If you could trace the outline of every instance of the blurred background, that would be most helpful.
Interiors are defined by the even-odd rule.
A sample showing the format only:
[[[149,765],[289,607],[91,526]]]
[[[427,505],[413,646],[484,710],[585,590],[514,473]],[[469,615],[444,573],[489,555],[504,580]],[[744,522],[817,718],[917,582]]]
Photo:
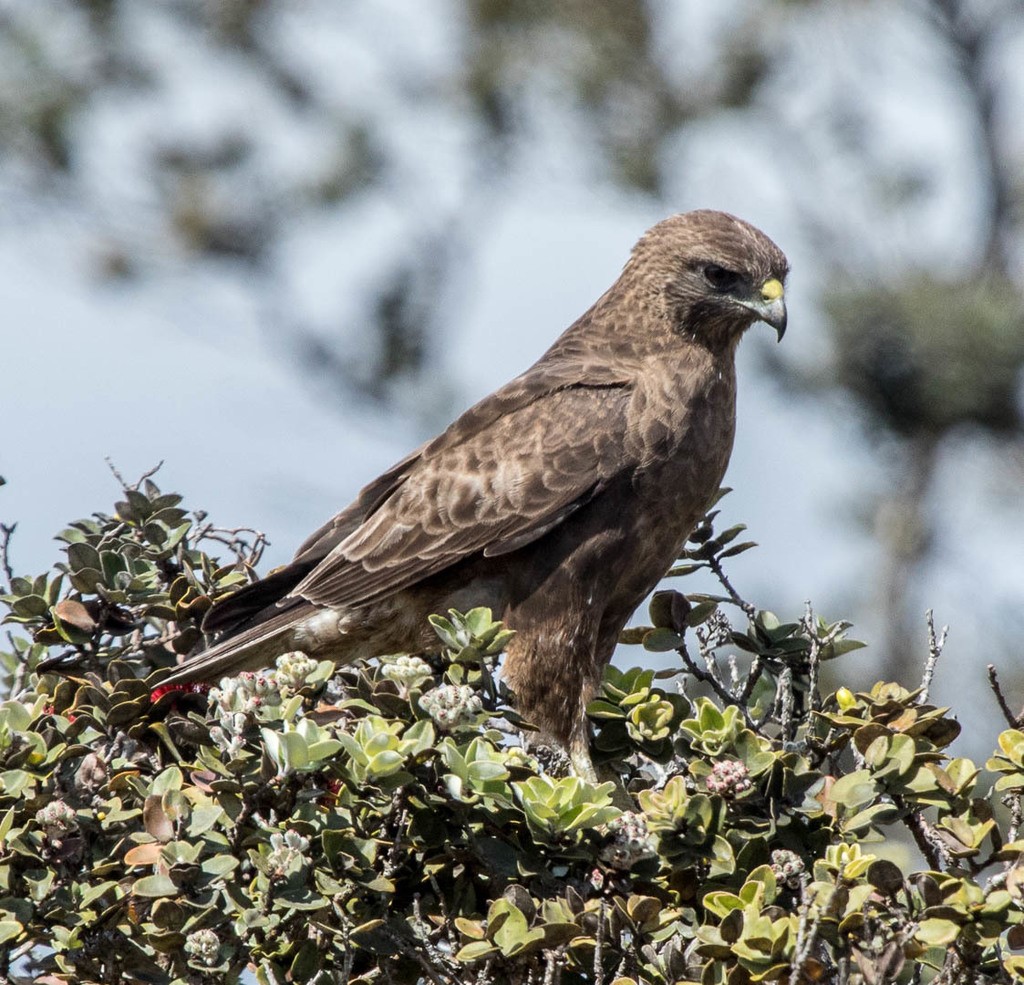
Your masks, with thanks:
[[[667,214],[700,206],[727,209],[762,227],[791,257],[790,328],[782,347],[756,328],[741,347],[739,426],[723,520],[746,523],[761,547],[732,562],[733,581],[746,597],[792,620],[809,598],[827,619],[850,618],[871,648],[846,657],[838,673],[849,686],[867,686],[879,675],[916,684],[927,650],[924,609],[952,627],[933,696],[958,707],[968,727],[960,753],[983,756],[999,728],[983,665],[998,664],[1015,708],[1024,701],[1020,641],[1024,636],[1024,234],[1024,7],[1019,0],[649,0],[563,0],[558,4],[488,0],[1,0],[0,5],[0,475],[0,521],[18,524],[9,555],[17,574],[40,573],[59,557],[52,536],[70,519],[111,506],[119,489],[104,460],[107,456],[129,480],[163,460],[157,482],[227,526],[254,525],[270,535],[269,566],[286,561],[298,543],[377,473],[528,364],[613,281],[641,231]]]

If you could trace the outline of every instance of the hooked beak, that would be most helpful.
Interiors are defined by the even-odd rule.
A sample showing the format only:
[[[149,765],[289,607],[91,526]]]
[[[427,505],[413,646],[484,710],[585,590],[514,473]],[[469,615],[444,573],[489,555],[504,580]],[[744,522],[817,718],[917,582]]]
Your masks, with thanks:
[[[755,297],[742,303],[755,314],[758,319],[765,322],[776,330],[778,340],[781,341],[785,333],[787,324],[787,312],[784,299],[784,289],[782,283],[776,278],[771,278],[764,283]]]

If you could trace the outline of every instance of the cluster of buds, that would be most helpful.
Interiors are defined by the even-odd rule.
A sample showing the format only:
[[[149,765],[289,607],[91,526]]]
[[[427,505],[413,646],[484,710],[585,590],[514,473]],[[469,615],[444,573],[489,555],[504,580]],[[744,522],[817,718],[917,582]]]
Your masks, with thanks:
[[[244,672],[235,677],[222,679],[219,686],[211,689],[209,695],[212,709],[217,715],[218,723],[210,729],[210,737],[216,747],[229,756],[236,755],[244,746],[244,732],[258,709],[264,706],[274,706],[280,704],[281,698],[276,682],[270,677],[249,672]]]
[[[249,721],[248,716],[238,713],[220,715],[217,725],[212,726],[209,731],[211,742],[223,753],[228,757],[234,757],[241,751],[244,745],[244,733]]]
[[[783,849],[771,852],[771,868],[778,882],[784,885],[791,890],[797,890],[800,886],[800,878],[805,870],[804,862],[796,853]]]
[[[649,833],[645,816],[641,813],[626,811],[605,826],[605,831],[609,839],[607,844],[601,849],[599,857],[605,863],[616,870],[629,871],[637,862],[656,855],[655,847]]]
[[[62,800],[55,800],[36,812],[36,820],[43,828],[47,839],[51,841],[59,841],[78,829],[78,823],[75,811]]]
[[[742,762],[731,760],[723,760],[713,764],[711,773],[705,780],[706,789],[711,793],[720,795],[725,798],[735,798],[750,789],[752,785],[747,767]]]
[[[312,673],[317,669],[318,663],[301,651],[293,651],[279,656],[276,661],[276,669],[270,676],[278,688],[296,691],[305,686]]]
[[[207,967],[212,967],[216,963],[220,947],[220,941],[218,936],[212,929],[202,929],[191,932],[187,937],[184,946],[184,951],[198,963]]]
[[[428,663],[419,656],[411,655],[398,655],[381,659],[381,675],[397,684],[403,693],[407,694],[409,690],[419,685],[432,676],[432,669]]]
[[[219,686],[210,690],[209,697],[218,714],[237,713],[251,716],[260,706],[272,706],[280,704],[281,698],[277,685],[271,676],[242,671],[238,676],[222,679]]]
[[[270,836],[271,851],[268,857],[267,861],[273,875],[283,876],[294,861],[307,861],[305,854],[310,844],[309,839],[303,836],[293,829],[289,829],[282,833],[276,833]]]
[[[520,746],[510,746],[505,749],[505,763],[507,767],[522,767],[530,770],[535,773],[539,773],[541,768],[537,759]]]
[[[646,742],[656,742],[668,737],[670,731],[669,727],[675,713],[674,707],[670,702],[656,698],[651,698],[635,706],[630,710],[626,722],[627,732],[632,740],[639,743]]]
[[[438,727],[445,731],[455,731],[461,728],[473,726],[482,710],[482,702],[471,686],[446,684],[434,688],[422,695],[419,700],[420,705],[431,717]]]

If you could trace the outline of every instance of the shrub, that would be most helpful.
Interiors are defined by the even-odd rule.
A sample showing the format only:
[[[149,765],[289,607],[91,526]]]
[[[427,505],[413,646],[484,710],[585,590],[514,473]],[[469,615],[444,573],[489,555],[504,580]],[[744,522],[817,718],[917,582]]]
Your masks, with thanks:
[[[263,674],[242,674],[209,691],[159,688],[167,669],[199,640],[198,622],[215,599],[251,577],[263,540],[253,532],[218,530],[147,479],[127,490],[113,512],[73,523],[62,535],[64,556],[52,574],[8,580],[9,649],[1,657],[11,697],[0,705],[0,974],[13,982],[275,982],[671,983],[1005,981],[1024,973],[1024,959],[1007,953],[1022,944],[1019,821],[1024,775],[1024,731],[1004,731],[985,780],[976,765],[945,751],[960,729],[947,710],[930,705],[926,689],[881,682],[868,692],[820,694],[820,664],[860,645],[809,611],[788,623],[743,601],[725,576],[723,560],[753,545],[736,543],[741,526],[716,534],[713,513],[695,533],[676,576],[704,566],[720,576],[723,596],[658,592],[650,606],[652,626],[627,631],[627,643],[679,655],[678,670],[610,669],[590,710],[599,785],[568,774],[557,751],[527,746],[496,665],[509,633],[483,609],[434,617],[437,651],[340,668],[287,653]],[[923,871],[906,872],[884,856],[884,839],[908,830],[925,861]],[[1010,804],[1007,818],[996,817],[994,795]],[[929,677],[942,642],[933,640]]]

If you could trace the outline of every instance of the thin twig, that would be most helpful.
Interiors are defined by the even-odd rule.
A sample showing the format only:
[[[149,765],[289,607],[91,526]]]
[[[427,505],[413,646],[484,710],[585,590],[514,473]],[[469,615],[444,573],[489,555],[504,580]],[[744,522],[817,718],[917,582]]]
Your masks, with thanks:
[[[264,533],[254,528],[245,527],[231,528],[222,528],[209,523],[197,527],[191,538],[195,544],[203,540],[210,540],[224,545],[234,554],[237,560],[250,569],[257,566],[269,541]]]
[[[715,626],[708,630],[698,627],[696,633],[698,641],[698,647],[707,669],[708,673],[714,681],[718,690],[724,693],[729,693],[720,672],[714,652],[717,642],[717,634]]]
[[[737,697],[737,702],[740,706],[745,708],[751,696],[756,685],[762,676],[764,669],[764,663],[759,655],[754,657],[747,675],[746,681],[742,691]]]
[[[556,948],[544,951],[545,961],[545,973],[543,985],[560,985],[562,976],[562,969],[566,945],[564,944]]]
[[[106,457],[105,461],[113,475],[122,489],[126,491],[130,487],[123,476],[114,464],[110,457]]]
[[[1021,718],[1012,712],[1002,692],[1001,686],[998,679],[996,668],[994,664],[989,664],[987,668],[989,683],[1002,713],[1004,718],[1011,728],[1017,728],[1021,723]]]
[[[944,862],[947,857],[945,847],[933,832],[920,811],[910,811],[904,819],[904,823],[910,831],[919,850],[932,870],[939,872],[944,871]]]
[[[920,962],[916,962],[912,973],[910,985],[920,985],[923,974],[923,963]]]
[[[933,611],[929,608],[926,613],[926,618],[928,630],[929,648],[929,655],[926,662],[918,703],[923,704],[927,702],[937,663],[940,657],[946,641],[948,632],[948,625],[942,627],[941,633],[936,634]]]
[[[7,524],[0,523],[0,568],[6,580],[5,593],[13,593],[13,586],[14,572],[9,557],[9,547],[11,538],[17,527],[17,523]]]
[[[820,658],[822,646],[822,642],[817,635],[813,608],[810,600],[805,600],[804,630],[810,641],[810,648],[808,656],[808,687],[811,709],[819,712],[822,703],[819,688]]]
[[[408,819],[408,810],[403,804],[403,791],[401,788],[393,794],[390,812],[393,818],[398,811],[394,835],[383,869],[384,878],[392,878],[399,866],[399,855],[403,847],[402,842]]]
[[[351,976],[356,954],[355,948],[351,946],[351,935],[352,923],[346,914],[341,913],[342,945],[343,962],[341,970],[342,981],[347,983]]]
[[[803,978],[802,971],[803,967],[810,955],[818,935],[821,917],[821,911],[817,912],[813,918],[810,917],[810,897],[808,891],[810,877],[805,873],[801,878],[800,897],[800,916],[789,983],[789,985],[798,985]]]
[[[119,470],[114,464],[111,458],[107,457],[105,460],[108,467],[124,491],[136,491],[142,484],[146,480],[150,478],[158,472],[164,464],[163,460],[159,461],[156,465],[144,472],[134,484],[127,482]]]
[[[25,684],[25,678],[28,672],[28,662],[24,658],[18,661],[14,670],[10,689],[8,693],[8,697],[18,699]],[[18,652],[13,634],[9,631],[5,634],[8,641],[11,653],[17,654]]]
[[[437,985],[450,985],[454,980],[447,971],[438,969],[429,958],[433,958],[429,942],[423,942],[425,946],[421,949],[413,947],[389,926],[386,930],[387,935],[402,954],[416,961],[429,981]]]
[[[932,979],[931,985],[952,985],[961,981],[960,974],[963,968],[963,963],[954,945],[949,945],[946,951],[943,967],[937,976]]]
[[[689,674],[694,678],[702,683],[707,684],[717,696],[725,703],[737,707],[743,715],[746,723],[750,728],[754,728],[755,724],[744,702],[736,697],[721,681],[709,672],[698,668],[684,643],[677,651],[684,663]]]
[[[729,670],[729,674],[731,689],[734,693],[740,691],[740,676],[738,662],[735,654],[729,654],[727,658],[727,663]]]
[[[795,702],[795,698],[792,667],[785,666],[779,676],[777,690],[779,714],[779,719],[781,727],[781,735],[784,743],[790,741],[793,736],[793,714]]]
[[[449,945],[454,953],[458,948],[458,940],[452,918],[446,903],[446,898],[437,880],[435,873],[431,872],[429,881],[437,899]],[[403,812],[403,818],[407,816],[407,812]]]
[[[1003,801],[1009,809],[1010,813],[1010,823],[1005,836],[1005,842],[1013,842],[1017,840],[1019,831],[1024,820],[1024,807],[1021,795],[1018,793],[1008,795]]]
[[[712,556],[708,561],[709,566],[716,576],[734,603],[742,609],[751,622],[755,621],[757,611],[756,607],[741,597],[732,584],[721,565],[719,558]]]
[[[845,621],[836,622],[823,636],[819,634],[811,601],[807,600],[805,604],[805,613],[801,621],[801,627],[809,642],[808,662],[809,666],[809,689],[812,710],[816,711],[820,710],[822,703],[819,686],[821,655],[825,648],[831,645],[852,625]]]
[[[443,975],[446,982],[459,981],[454,976],[455,969],[452,962],[431,938],[432,929],[430,923],[423,917],[420,894],[416,893],[413,899],[413,919],[410,923],[413,931],[418,939],[418,944],[414,955],[425,970],[429,967],[438,975]],[[408,954],[411,949],[411,942],[403,941],[403,952]],[[392,933],[393,939],[400,940],[399,935]],[[430,974],[431,980],[438,981],[434,974]],[[438,892],[435,880],[434,882],[435,892]]]
[[[848,985],[850,974],[850,959],[848,954],[844,954],[839,958],[838,965],[838,978],[837,985]]]

